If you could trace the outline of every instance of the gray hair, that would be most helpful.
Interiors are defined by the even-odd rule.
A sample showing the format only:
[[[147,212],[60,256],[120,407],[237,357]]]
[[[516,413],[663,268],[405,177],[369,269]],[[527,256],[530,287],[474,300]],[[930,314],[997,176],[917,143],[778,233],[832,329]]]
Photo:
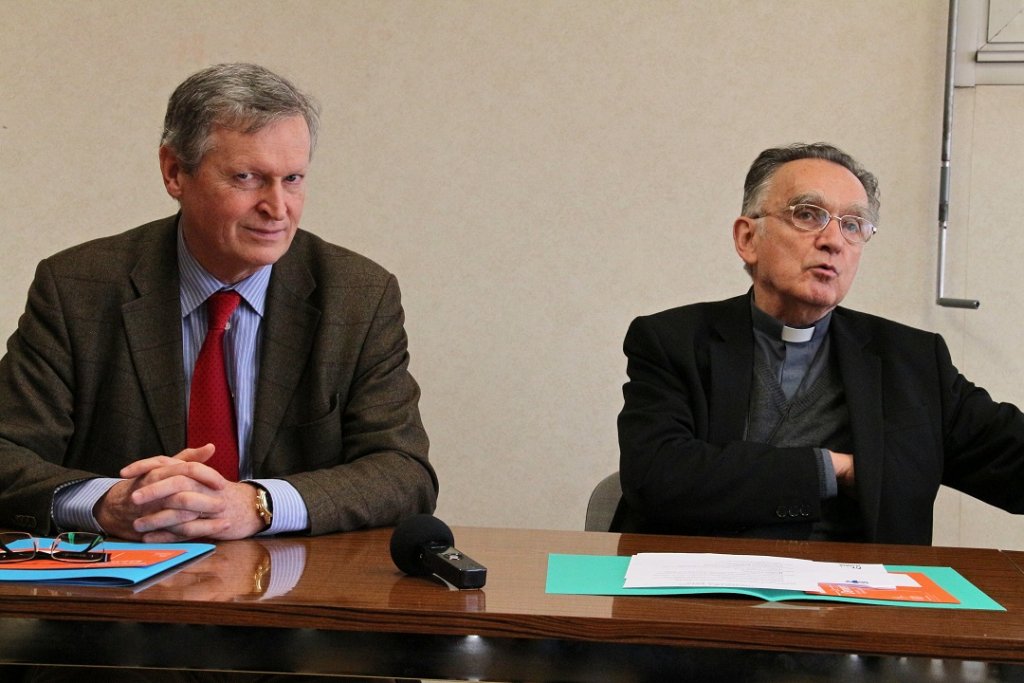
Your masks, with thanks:
[[[749,216],[759,215],[763,209],[761,204],[776,172],[783,164],[802,159],[820,159],[840,165],[847,169],[860,181],[866,192],[871,213],[870,219],[877,224],[880,206],[877,178],[846,153],[831,145],[819,142],[810,144],[799,143],[783,147],[770,148],[762,152],[752,164],[745,178],[742,215]]]
[[[252,134],[277,121],[300,114],[305,120],[310,134],[310,156],[315,148],[319,121],[319,108],[314,100],[297,89],[291,82],[258,65],[245,63],[230,63],[211,66],[190,76],[175,89],[168,102],[161,143],[172,149],[187,172],[194,172],[211,146],[211,134],[216,125],[248,134]]]

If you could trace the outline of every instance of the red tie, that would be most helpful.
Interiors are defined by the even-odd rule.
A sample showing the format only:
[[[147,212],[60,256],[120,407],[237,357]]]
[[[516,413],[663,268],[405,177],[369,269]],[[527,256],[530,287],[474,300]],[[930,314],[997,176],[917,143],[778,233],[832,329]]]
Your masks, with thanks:
[[[212,442],[216,449],[214,455],[206,463],[230,481],[238,481],[238,453],[236,419],[225,367],[223,340],[228,321],[240,302],[240,295],[235,291],[223,291],[212,294],[206,302],[208,317],[208,331],[196,362],[192,379],[188,425],[188,446],[195,448]]]

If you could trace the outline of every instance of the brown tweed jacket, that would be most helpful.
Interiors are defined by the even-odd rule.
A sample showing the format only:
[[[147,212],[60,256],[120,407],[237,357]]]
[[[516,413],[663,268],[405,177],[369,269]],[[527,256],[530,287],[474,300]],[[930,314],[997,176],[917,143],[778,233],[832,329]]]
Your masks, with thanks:
[[[176,217],[171,217],[69,249],[40,262],[29,292],[26,309],[0,363],[0,526],[50,534],[52,494],[61,484],[98,475],[115,476],[126,463],[157,454],[175,454],[186,445],[186,415],[176,245]],[[392,524],[406,516],[435,509],[437,478],[428,461],[428,441],[418,411],[419,388],[409,373],[404,317],[397,280],[373,261],[299,230],[289,251],[274,267],[268,290],[251,446],[255,477],[287,479],[298,490],[308,507],[312,534]]]

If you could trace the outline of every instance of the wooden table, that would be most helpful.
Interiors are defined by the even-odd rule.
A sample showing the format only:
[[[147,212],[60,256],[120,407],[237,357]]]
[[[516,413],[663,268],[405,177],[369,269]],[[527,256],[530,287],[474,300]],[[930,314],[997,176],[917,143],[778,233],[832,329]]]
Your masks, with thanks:
[[[1024,563],[1024,555],[994,550],[673,537],[508,529],[454,528],[456,546],[489,568],[484,590],[452,592],[433,580],[402,575],[391,563],[388,547],[390,528],[312,538],[255,540],[220,543],[216,552],[146,586],[133,589],[0,584],[0,662],[290,672],[484,680],[640,681],[721,675],[721,680],[893,680],[927,668],[929,680],[969,680],[978,676],[974,662],[985,662],[987,680],[1024,680]],[[547,556],[550,552],[629,555],[643,551],[711,552],[774,555],[822,560],[951,566],[1008,610],[1003,612],[886,607],[820,602],[769,604],[745,597],[612,597],[545,594]],[[274,562],[296,554],[305,556],[286,592],[264,590],[288,570]]]

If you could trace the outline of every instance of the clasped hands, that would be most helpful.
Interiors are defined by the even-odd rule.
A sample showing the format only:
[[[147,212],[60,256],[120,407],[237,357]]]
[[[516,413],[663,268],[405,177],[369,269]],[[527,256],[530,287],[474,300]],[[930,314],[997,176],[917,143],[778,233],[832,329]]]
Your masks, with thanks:
[[[160,543],[184,541],[201,538],[224,540],[246,538],[262,530],[264,525],[254,509],[255,487],[249,484],[229,481],[214,469],[204,464],[214,453],[214,445],[208,444],[199,448],[187,448],[173,456],[154,456],[133,462],[119,471],[123,480],[115,484],[94,506],[94,516],[108,535],[126,539]]]

